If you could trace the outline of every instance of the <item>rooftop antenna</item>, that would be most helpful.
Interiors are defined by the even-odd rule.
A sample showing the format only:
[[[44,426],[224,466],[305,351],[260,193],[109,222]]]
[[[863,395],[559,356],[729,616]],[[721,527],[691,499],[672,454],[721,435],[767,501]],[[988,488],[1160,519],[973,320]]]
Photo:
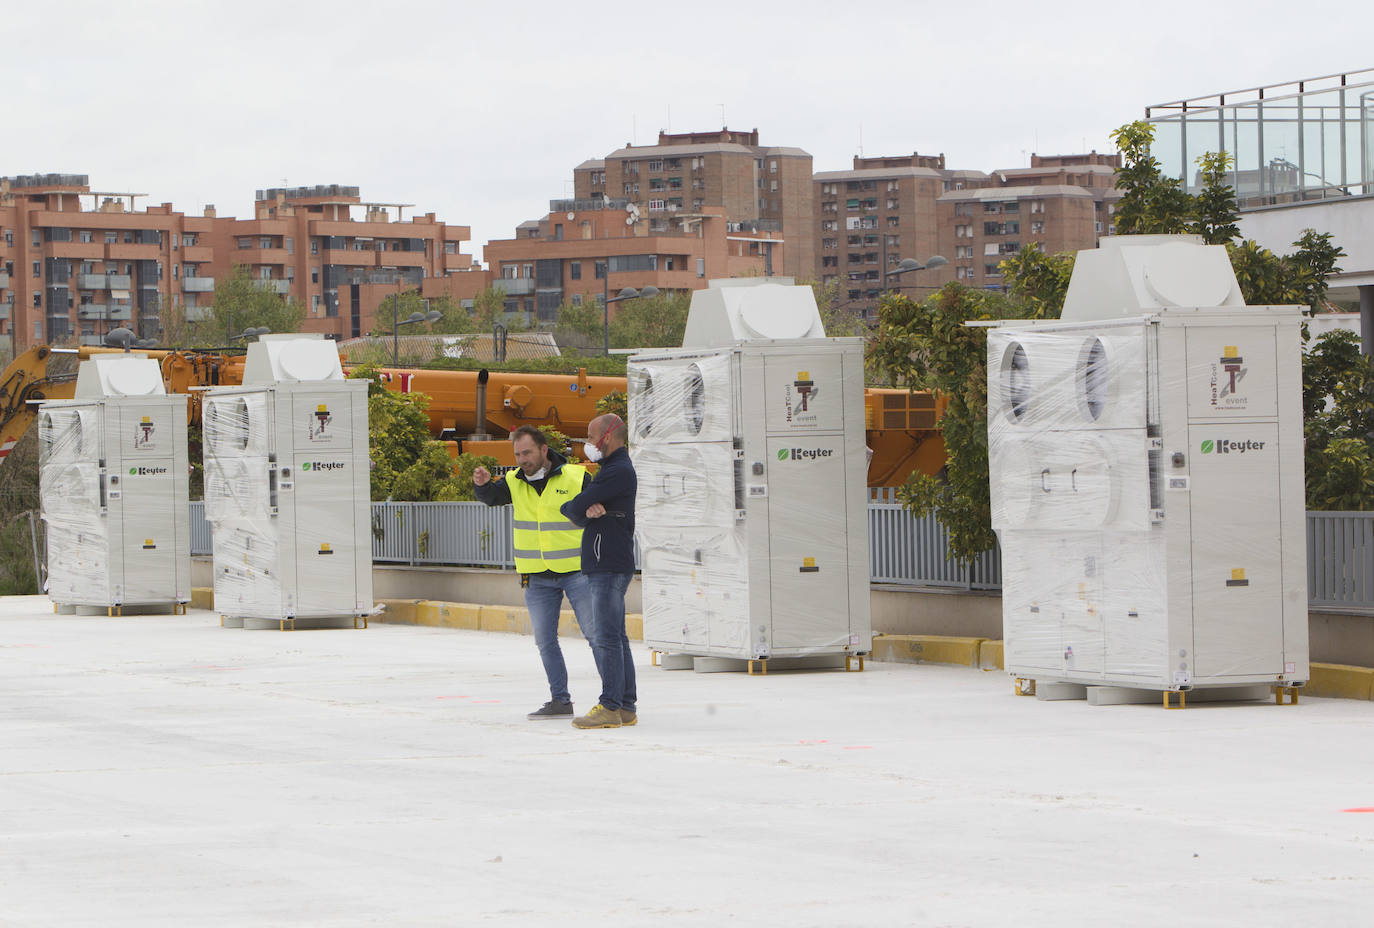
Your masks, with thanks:
[[[671,116],[671,106],[669,103],[667,106],[667,131],[670,135],[672,131]]]
[[[864,157],[863,132],[862,123],[860,121],[858,129],[859,135],[858,141],[859,155],[861,159]]]
[[[718,107],[720,108],[721,116],[721,120],[722,128],[725,128],[728,124],[726,120],[725,109],[725,103],[717,103]]]
[[[632,145],[637,143],[637,115],[632,115]]]

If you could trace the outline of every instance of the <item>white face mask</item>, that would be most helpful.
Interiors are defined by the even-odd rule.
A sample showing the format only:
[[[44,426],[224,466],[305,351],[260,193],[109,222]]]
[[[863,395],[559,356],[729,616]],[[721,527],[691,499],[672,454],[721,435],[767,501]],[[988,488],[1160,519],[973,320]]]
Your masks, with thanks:
[[[586,441],[583,446],[584,455],[588,461],[595,462],[602,460],[602,452],[596,445]]]
[[[547,468],[542,466],[536,473],[526,475],[527,480],[533,481],[541,479],[545,476]]]

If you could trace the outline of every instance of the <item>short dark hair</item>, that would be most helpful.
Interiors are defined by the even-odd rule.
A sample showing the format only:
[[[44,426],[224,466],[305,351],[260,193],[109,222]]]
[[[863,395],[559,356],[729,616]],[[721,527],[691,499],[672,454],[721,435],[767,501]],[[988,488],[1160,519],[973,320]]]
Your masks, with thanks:
[[[512,442],[522,435],[528,437],[540,448],[546,447],[548,443],[546,437],[542,431],[535,427],[527,425],[523,425],[511,432],[511,438]]]

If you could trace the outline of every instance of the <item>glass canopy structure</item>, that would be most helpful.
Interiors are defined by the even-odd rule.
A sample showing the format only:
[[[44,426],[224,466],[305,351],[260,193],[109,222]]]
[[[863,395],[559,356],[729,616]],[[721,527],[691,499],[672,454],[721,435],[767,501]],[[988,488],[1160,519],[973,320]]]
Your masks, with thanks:
[[[1152,150],[1166,175],[1181,178],[1190,194],[1201,188],[1198,160],[1204,153],[1224,150],[1232,154],[1235,162],[1231,179],[1240,207],[1247,208],[1374,195],[1374,69],[1359,71],[1160,104],[1146,108],[1146,117],[1157,132]]]

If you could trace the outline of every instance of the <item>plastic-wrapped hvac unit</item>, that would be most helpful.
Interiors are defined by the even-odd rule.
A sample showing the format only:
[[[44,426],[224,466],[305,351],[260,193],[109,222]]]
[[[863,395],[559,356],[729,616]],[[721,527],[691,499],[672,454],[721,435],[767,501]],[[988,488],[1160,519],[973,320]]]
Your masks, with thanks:
[[[47,525],[48,593],[57,607],[99,607],[126,611],[148,606],[179,606],[190,601],[190,574],[186,396],[166,394],[158,363],[142,356],[125,354],[87,360],[80,365],[73,400],[44,402],[39,408],[41,514]]]
[[[639,482],[636,517],[641,556],[645,643],[659,651],[747,660],[829,654],[865,655],[871,648],[866,519],[867,495],[861,340],[825,338],[810,288],[768,281],[715,281],[693,297],[684,349],[641,351],[628,364],[630,447]]]
[[[203,402],[206,515],[213,529],[215,605],[226,626],[350,625],[373,612],[369,487],[367,382],[345,379],[332,341],[299,336],[267,336],[249,346],[243,386],[210,389]]]
[[[1224,249],[1187,236],[1106,238],[1098,251],[1080,252],[1061,321],[1009,324],[988,331],[988,418],[993,522],[1003,550],[1005,665],[1018,678],[1163,690],[1265,684],[1295,687],[1308,677],[1299,306],[1244,306]]]

